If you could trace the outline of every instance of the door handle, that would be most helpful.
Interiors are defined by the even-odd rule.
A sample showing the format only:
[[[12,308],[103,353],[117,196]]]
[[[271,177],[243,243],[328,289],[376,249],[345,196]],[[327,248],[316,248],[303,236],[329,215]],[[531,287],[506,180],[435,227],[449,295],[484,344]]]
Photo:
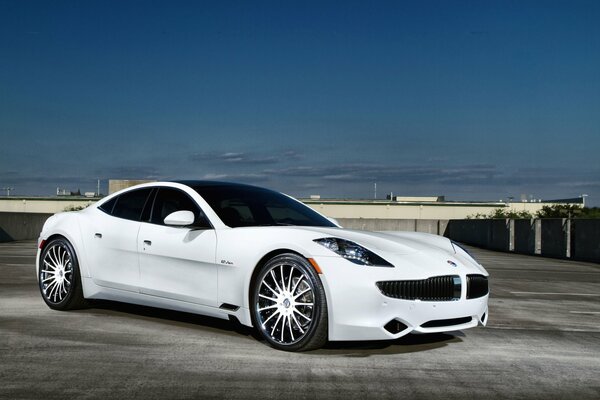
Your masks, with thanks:
[[[97,238],[102,238],[102,234],[100,233],[95,233],[95,235],[93,235]]]
[[[150,245],[153,243],[149,240],[145,240],[142,242],[146,245]]]

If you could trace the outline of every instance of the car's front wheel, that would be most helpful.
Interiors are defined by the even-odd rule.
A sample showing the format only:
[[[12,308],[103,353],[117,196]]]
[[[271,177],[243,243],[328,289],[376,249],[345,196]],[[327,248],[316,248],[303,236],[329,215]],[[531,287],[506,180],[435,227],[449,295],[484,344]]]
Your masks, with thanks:
[[[57,238],[52,240],[45,246],[40,259],[39,274],[38,278],[40,291],[45,302],[50,308],[58,310],[68,310],[86,307],[87,303],[83,296],[78,260],[75,252],[70,242],[63,238]]]
[[[264,264],[259,271],[252,289],[251,304],[251,312],[254,325],[265,339],[274,347],[282,350],[293,351],[305,351],[315,349],[324,345],[327,340],[328,323],[326,298],[324,289],[320,279],[314,269],[305,258],[293,253],[287,253],[276,256]]]

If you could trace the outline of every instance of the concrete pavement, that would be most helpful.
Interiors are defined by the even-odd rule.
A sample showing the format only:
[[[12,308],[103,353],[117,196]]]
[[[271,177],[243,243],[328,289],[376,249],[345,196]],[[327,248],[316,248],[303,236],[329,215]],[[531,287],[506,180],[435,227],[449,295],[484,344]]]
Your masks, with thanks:
[[[71,312],[52,311],[42,302],[35,280],[35,242],[0,243],[0,399],[59,398],[235,398],[239,399],[304,398],[371,398],[518,399],[600,399],[600,265],[471,249],[473,253],[491,274],[492,294],[488,327],[437,335],[413,335],[391,342],[332,342],[321,350],[305,353],[286,353],[272,349],[252,336],[251,332],[224,321],[193,315],[106,302],[90,309]]]

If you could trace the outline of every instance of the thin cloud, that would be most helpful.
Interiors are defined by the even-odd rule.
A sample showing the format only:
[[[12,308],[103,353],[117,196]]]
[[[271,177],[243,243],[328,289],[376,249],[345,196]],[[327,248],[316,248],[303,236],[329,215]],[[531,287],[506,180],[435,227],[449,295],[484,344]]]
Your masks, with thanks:
[[[191,161],[198,162],[203,162],[218,163],[224,165],[256,165],[275,164],[280,162],[280,158],[275,156],[263,156],[258,154],[239,152],[228,152],[224,153],[206,152],[204,153],[199,153],[193,154],[189,157]]]
[[[223,181],[232,181],[248,183],[253,183],[264,182],[269,180],[268,176],[264,174],[255,174],[251,173],[245,174],[237,174],[215,173],[209,173],[202,176],[202,179],[208,180]]]
[[[96,171],[99,176],[107,177],[113,179],[155,179],[159,178],[160,174],[156,168],[152,166],[124,166],[120,167],[112,167],[105,169]]]
[[[498,174],[497,167],[490,165],[470,165],[458,167],[449,167],[445,168],[425,166],[401,166],[374,164],[342,164],[327,166],[304,166],[292,167],[276,170],[264,170],[268,174],[301,178],[313,178],[317,177],[332,182],[371,181],[404,182],[418,182],[424,180],[434,182],[444,182],[465,180],[469,181],[488,180]]]

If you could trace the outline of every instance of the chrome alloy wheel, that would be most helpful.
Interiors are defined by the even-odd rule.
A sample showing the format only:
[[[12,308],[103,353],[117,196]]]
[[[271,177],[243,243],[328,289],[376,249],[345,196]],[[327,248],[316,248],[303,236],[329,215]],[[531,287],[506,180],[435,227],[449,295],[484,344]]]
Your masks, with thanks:
[[[291,260],[286,260],[286,262],[273,265],[262,276],[258,289],[258,295],[256,299],[256,309],[258,322],[263,333],[279,344],[289,345],[296,343],[306,336],[313,324],[315,305],[315,299],[313,282],[306,272]]]
[[[72,287],[73,279],[73,266],[72,257],[69,248],[63,243],[58,241],[51,244],[49,248],[46,250],[40,266],[40,286],[47,301],[56,304],[61,302],[69,293]]]

